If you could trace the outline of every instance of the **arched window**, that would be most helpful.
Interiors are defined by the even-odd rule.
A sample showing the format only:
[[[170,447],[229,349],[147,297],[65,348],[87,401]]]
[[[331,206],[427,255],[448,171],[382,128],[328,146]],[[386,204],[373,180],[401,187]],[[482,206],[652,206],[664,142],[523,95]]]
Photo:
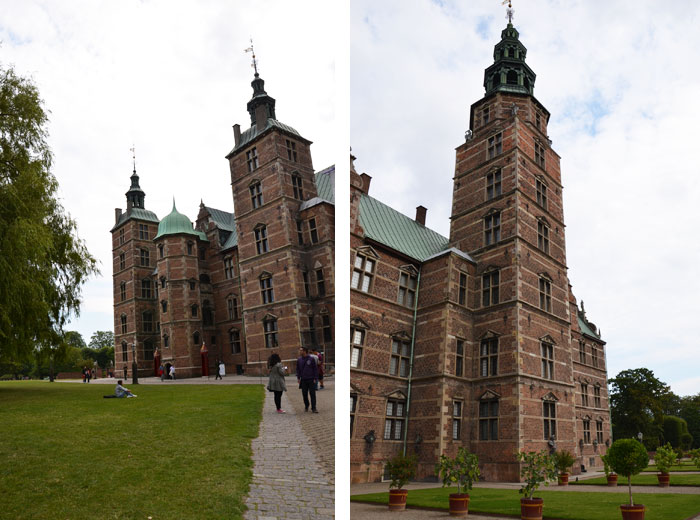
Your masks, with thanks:
[[[200,333],[197,331],[196,330],[193,334],[193,340],[195,345],[199,345],[200,343]]]
[[[163,258],[164,256],[164,246],[165,245],[161,244],[158,246],[159,252],[159,258]]]
[[[163,337],[163,347],[165,348],[169,348],[169,336],[166,334],[164,334]]]
[[[191,306],[191,316],[194,318],[198,317],[198,305],[195,304]]]
[[[194,248],[193,242],[189,241],[187,243],[187,254],[192,256]]]
[[[128,347],[126,341],[122,341],[121,345],[122,349],[122,361],[125,363],[129,362],[128,361]]]
[[[126,334],[127,332],[127,316],[124,314],[122,314],[121,317],[121,332],[122,334]]]
[[[125,301],[126,299],[126,282],[122,281],[120,285],[120,299],[121,301]]]

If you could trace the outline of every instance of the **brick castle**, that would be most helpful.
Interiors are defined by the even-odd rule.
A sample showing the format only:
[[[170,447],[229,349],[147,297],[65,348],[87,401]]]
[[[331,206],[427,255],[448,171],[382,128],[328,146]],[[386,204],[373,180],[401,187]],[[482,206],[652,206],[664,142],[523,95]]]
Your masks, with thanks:
[[[334,364],[333,320],[334,314],[334,166],[314,173],[309,142],[293,128],[276,119],[274,98],[268,95],[256,70],[252,98],[247,105],[252,124],[246,131],[234,124],[234,147],[227,155],[235,213],[200,205],[195,225],[173,205],[172,212],[161,220],[145,207],[145,193],[134,168],[125,211],[117,209],[112,230],[115,351],[116,374],[121,375],[126,367],[130,375],[135,355],[139,376],[154,376],[160,363],[175,366],[177,377],[201,377],[206,364],[213,375],[216,360],[224,360],[228,373],[263,374],[269,354],[277,351],[293,371],[300,344],[324,351],[328,365]]]
[[[351,482],[380,481],[386,460],[403,450],[418,455],[418,479],[432,478],[440,454],[453,455],[462,445],[478,455],[485,480],[517,481],[520,477],[515,455],[517,450],[566,449],[576,457],[575,474],[585,468],[602,466],[600,458],[611,441],[604,341],[574,297],[567,274],[560,162],[546,131],[550,113],[533,95],[535,75],[525,62],[526,51],[515,28],[509,22],[494,50],[494,63],[484,71],[485,96],[472,105],[466,142],[457,147],[450,234],[447,238],[425,227],[426,208],[419,206],[412,220],[369,195],[371,177],[356,172],[351,159]]]

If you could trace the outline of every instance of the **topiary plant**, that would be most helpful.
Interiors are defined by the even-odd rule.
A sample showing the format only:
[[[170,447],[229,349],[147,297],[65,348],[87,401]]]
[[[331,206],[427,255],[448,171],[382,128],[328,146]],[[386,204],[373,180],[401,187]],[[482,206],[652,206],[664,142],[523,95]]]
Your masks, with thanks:
[[[655,455],[654,459],[659,472],[663,474],[667,474],[670,470],[676,460],[677,456],[675,452],[670,443],[668,443],[663,446],[658,448]]]
[[[615,474],[610,465],[607,454],[601,456],[601,459],[603,463],[604,468],[604,472],[606,476],[607,477],[611,475],[611,474]]]
[[[560,473],[567,473],[569,468],[575,463],[575,459],[571,453],[567,451],[558,451],[554,454],[556,462],[556,466]]]
[[[441,455],[439,463],[436,466],[436,474],[442,478],[443,487],[450,486],[455,483],[458,485],[458,494],[467,493],[472,487],[474,482],[478,481],[480,474],[478,463],[478,457],[464,448],[459,448],[456,457],[452,458]]]
[[[535,492],[543,482],[548,487],[548,481],[558,478],[555,456],[549,454],[545,449],[539,452],[517,452],[517,460],[524,464],[519,475],[524,478],[525,484],[518,492],[524,494],[528,499],[532,499]]]
[[[386,465],[386,469],[391,479],[390,489],[395,488],[400,489],[415,477],[416,469],[416,456],[414,455],[409,456],[401,454],[398,454],[388,461]]]
[[[638,441],[634,439],[619,439],[614,442],[607,452],[606,457],[612,471],[628,478],[629,498],[629,505],[634,506],[632,492],[631,477],[639,473],[648,466],[649,458],[648,454],[644,446]]]

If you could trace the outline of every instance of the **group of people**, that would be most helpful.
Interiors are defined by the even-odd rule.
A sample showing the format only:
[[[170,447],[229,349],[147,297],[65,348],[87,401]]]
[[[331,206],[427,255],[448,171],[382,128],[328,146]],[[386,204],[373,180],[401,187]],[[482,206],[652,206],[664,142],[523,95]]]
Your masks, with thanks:
[[[83,383],[90,383],[91,379],[96,377],[94,376],[96,376],[94,368],[92,369],[86,367],[82,369],[82,379]]]
[[[296,373],[298,384],[301,390],[306,412],[311,408],[311,413],[318,413],[316,402],[316,389],[324,389],[323,376],[324,378],[323,355],[315,349],[311,350],[303,346],[299,351],[299,356],[297,360]],[[274,394],[275,405],[278,413],[287,413],[282,409],[281,402],[282,394],[287,390],[285,380],[287,372],[287,367],[282,365],[281,357],[274,352],[268,360],[269,378],[267,389]]]
[[[162,382],[166,377],[169,379],[174,380],[176,379],[175,374],[175,369],[174,365],[170,365],[169,370],[167,370],[167,374],[165,368],[163,364],[161,364],[158,370],[158,374]]]

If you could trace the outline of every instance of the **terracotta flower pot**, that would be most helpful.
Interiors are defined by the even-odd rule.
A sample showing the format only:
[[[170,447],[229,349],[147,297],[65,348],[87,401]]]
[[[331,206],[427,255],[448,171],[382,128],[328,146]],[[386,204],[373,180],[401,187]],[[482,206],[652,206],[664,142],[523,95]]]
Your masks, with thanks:
[[[569,474],[567,473],[560,473],[558,477],[558,485],[561,486],[568,486],[569,480]]]
[[[607,485],[611,487],[616,487],[618,482],[618,475],[616,474],[611,474],[606,476],[607,481]]]
[[[644,520],[645,512],[645,506],[640,504],[635,504],[634,506],[626,505],[621,505],[620,507],[622,515],[622,520]]]
[[[389,510],[394,511],[400,511],[405,510],[406,506],[407,494],[407,490],[403,489],[389,489],[389,502],[388,506]]]
[[[670,474],[666,473],[659,473],[657,474],[658,482],[660,487],[669,487],[670,483]]]
[[[542,520],[543,499],[539,498],[534,498],[530,499],[524,498],[520,498],[521,510],[521,520]]]
[[[470,499],[469,494],[465,493],[460,494],[456,493],[449,495],[449,514],[452,516],[467,516],[468,512],[468,506]]]

